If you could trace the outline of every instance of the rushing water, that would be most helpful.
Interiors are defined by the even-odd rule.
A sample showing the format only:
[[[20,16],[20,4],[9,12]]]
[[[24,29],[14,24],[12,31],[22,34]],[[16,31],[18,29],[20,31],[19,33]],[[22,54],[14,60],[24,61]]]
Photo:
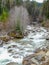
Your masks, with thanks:
[[[45,29],[41,27],[37,27],[27,26],[27,29],[26,29],[28,32],[28,36],[23,38],[24,39],[16,40],[12,40],[7,42],[7,44],[5,43],[4,42],[3,47],[0,47],[0,65],[5,65],[9,63],[10,62],[15,62],[19,65],[19,64],[22,65],[22,61],[25,56],[35,53],[33,51],[38,48],[41,47],[45,46],[47,42],[48,43],[48,41],[46,41],[45,37],[47,36],[47,32],[48,34],[49,32],[48,33],[46,29],[45,31]]]

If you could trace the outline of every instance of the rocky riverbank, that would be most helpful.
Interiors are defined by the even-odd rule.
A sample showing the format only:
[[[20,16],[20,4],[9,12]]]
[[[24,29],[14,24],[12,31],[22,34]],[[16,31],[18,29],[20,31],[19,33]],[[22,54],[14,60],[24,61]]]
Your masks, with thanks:
[[[43,27],[37,26],[39,27],[35,26],[31,25],[31,26],[28,25],[25,31],[25,33],[24,37],[20,39],[21,38],[18,39],[14,37],[13,36],[13,35],[11,37],[11,32],[7,33],[9,34],[4,36],[7,36],[9,39],[8,41],[2,41],[1,39],[0,43],[3,43],[1,44],[0,45],[0,65],[5,65],[9,64],[9,65],[13,64],[14,65],[14,64],[19,65],[42,65],[44,62],[46,64],[48,61],[49,63],[47,53],[49,54],[48,51],[49,53],[49,31]],[[12,34],[16,34],[14,33],[16,32],[13,33],[12,31]],[[1,36],[3,37],[4,35]]]
[[[15,39],[20,39],[24,38],[24,37],[26,33],[25,34],[21,34],[14,31],[15,32],[12,31],[8,33],[6,32],[7,33],[3,35],[1,32],[0,40],[7,42],[11,40],[17,38]],[[4,32],[3,31],[3,33],[4,33]]]
[[[23,59],[23,63],[21,64],[26,65],[49,65],[49,47],[47,45],[47,47],[40,49],[40,48],[34,51],[34,54],[32,54],[28,56]]]

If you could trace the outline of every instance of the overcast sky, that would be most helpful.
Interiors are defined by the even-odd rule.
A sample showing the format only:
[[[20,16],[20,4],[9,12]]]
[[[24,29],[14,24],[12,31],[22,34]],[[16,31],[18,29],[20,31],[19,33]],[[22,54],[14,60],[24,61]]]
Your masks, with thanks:
[[[42,3],[44,1],[42,0],[34,0],[40,3]],[[33,0],[29,0],[31,1]]]
[[[42,0],[34,0],[40,3],[42,3],[44,1]]]

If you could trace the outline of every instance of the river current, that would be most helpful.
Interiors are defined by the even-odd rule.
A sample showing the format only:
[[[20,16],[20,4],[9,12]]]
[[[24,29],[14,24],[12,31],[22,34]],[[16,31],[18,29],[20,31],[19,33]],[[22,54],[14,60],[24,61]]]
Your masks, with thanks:
[[[0,65],[5,65],[9,63],[10,62],[16,62],[17,64],[18,65],[22,65],[22,62],[24,57],[34,53],[34,50],[40,47],[41,47],[41,48],[46,46],[46,43],[48,46],[49,41],[47,40],[46,39],[47,35],[48,37],[49,32],[47,32],[47,30],[45,28],[41,27],[36,27],[30,26],[28,25],[25,31],[29,32],[27,33],[29,34],[22,39],[16,40],[18,39],[11,40],[6,43],[4,43],[2,47],[0,45]]]

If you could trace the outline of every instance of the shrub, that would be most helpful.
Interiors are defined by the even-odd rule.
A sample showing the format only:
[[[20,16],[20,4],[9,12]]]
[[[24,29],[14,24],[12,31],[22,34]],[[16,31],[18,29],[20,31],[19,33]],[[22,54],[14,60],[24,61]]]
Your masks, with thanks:
[[[3,29],[6,29],[6,23],[9,15],[7,11],[3,10],[3,12],[0,17],[0,22],[4,23],[3,24]]]
[[[8,12],[4,10],[3,11],[3,12],[1,16],[0,17],[0,21],[2,22],[6,22],[6,21],[8,17]]]
[[[16,28],[16,32],[20,33],[21,35],[22,33],[22,29],[20,24],[20,20],[17,20]]]

